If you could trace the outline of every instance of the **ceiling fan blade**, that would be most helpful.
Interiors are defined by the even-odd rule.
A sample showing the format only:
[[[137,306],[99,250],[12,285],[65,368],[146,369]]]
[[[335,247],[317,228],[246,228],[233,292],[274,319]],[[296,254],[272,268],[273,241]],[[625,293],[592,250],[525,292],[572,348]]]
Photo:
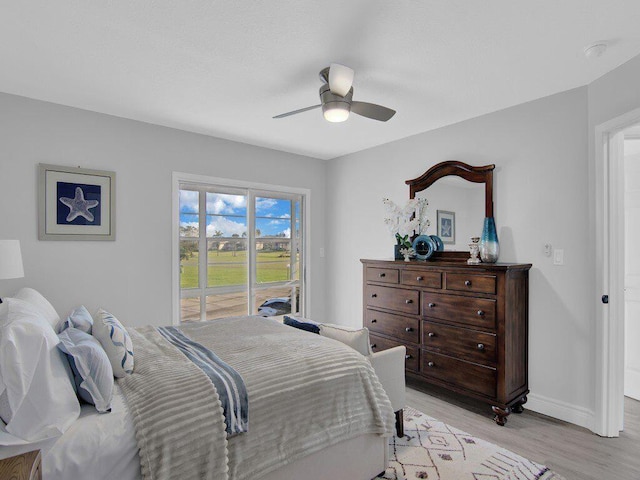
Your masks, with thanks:
[[[328,83],[332,93],[344,97],[348,93],[352,86],[354,77],[354,71],[350,68],[340,64],[334,63],[330,65]]]
[[[317,105],[311,106],[296,110],[285,113],[272,117],[273,119],[277,119],[286,117],[300,113],[314,109],[321,107],[321,103]]]
[[[351,105],[351,111],[362,116],[376,120],[385,122],[392,118],[395,115],[396,111],[383,106],[366,102],[353,101]]]

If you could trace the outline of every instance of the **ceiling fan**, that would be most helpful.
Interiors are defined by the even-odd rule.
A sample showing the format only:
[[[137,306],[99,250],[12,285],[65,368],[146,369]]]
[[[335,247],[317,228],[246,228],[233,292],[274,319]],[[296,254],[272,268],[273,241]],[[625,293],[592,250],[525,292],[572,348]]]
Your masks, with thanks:
[[[348,119],[350,112],[372,119],[385,122],[393,117],[396,111],[380,105],[352,100],[354,71],[350,68],[339,64],[334,63],[319,72],[319,76],[323,84],[320,88],[319,93],[321,104],[311,106],[278,115],[272,118],[276,119],[283,118],[317,108],[322,107],[324,118],[331,122],[342,122]]]

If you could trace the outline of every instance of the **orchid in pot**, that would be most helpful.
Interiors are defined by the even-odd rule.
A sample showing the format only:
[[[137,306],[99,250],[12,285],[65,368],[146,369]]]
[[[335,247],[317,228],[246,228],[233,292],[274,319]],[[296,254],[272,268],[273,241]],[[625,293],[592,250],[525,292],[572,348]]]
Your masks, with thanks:
[[[400,249],[408,249],[412,247],[412,237],[424,233],[431,223],[426,217],[426,213],[428,202],[426,198],[418,198],[410,199],[404,207],[400,207],[386,197],[383,201],[385,212],[384,222],[388,229],[396,237],[395,258],[400,260],[404,256],[400,253]]]

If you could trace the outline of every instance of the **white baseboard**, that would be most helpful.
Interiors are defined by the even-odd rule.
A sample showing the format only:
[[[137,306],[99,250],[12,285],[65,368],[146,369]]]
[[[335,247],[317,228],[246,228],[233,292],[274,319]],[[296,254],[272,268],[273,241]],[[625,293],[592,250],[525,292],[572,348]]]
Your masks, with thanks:
[[[527,409],[577,425],[591,430],[593,428],[594,416],[594,412],[584,407],[573,405],[559,400],[553,399],[536,394],[532,393],[527,395],[528,401],[524,406]]]

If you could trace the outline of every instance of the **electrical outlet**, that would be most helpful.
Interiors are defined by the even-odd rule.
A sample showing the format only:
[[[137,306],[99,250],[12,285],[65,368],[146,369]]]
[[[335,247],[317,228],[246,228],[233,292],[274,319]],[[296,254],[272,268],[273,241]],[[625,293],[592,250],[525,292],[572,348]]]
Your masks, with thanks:
[[[564,250],[562,249],[558,249],[554,250],[554,255],[553,264],[556,265],[564,265]]]
[[[550,257],[551,257],[552,253],[552,246],[550,243],[546,243],[544,246],[544,252],[545,256]]]

